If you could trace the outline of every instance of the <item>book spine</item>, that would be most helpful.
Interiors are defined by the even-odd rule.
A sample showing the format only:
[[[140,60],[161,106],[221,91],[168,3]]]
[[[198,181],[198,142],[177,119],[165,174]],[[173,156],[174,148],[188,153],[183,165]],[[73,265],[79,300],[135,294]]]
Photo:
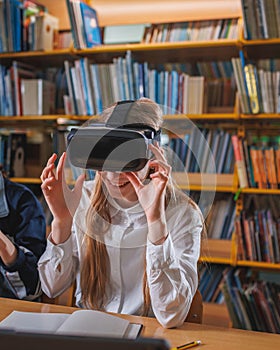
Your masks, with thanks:
[[[238,177],[239,181],[239,184],[241,188],[248,187],[248,181],[245,164],[243,157],[242,159],[242,154],[240,149],[238,137],[237,135],[232,135],[231,140],[232,138],[232,142],[234,153],[237,170]]]

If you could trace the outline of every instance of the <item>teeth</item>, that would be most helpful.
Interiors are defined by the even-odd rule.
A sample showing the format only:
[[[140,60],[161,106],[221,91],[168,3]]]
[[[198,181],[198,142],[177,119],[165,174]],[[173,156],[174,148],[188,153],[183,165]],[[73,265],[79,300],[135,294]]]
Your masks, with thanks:
[[[117,183],[119,184],[112,184],[117,187],[122,187],[126,185],[126,183],[127,185],[129,181],[121,184]]]

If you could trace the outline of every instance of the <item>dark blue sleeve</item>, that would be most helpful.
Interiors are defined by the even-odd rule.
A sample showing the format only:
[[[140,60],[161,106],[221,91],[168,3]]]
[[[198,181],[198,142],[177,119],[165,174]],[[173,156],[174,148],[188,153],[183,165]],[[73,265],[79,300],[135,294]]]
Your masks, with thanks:
[[[28,189],[21,191],[15,191],[9,194],[8,199],[10,209],[10,213],[7,219],[7,227],[5,233],[12,237],[18,252],[17,259],[12,265],[4,266],[2,260],[0,262],[7,272],[18,272],[21,279],[25,286],[27,294],[34,295],[38,286],[39,276],[37,269],[37,263],[40,257],[43,253],[46,247],[46,223],[44,213],[40,203],[32,192]]]

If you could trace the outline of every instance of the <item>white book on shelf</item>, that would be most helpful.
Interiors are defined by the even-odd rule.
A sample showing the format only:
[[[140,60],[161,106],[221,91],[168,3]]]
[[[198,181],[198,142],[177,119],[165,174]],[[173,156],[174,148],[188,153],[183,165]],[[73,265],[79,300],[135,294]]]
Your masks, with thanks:
[[[109,65],[110,81],[111,79],[112,89],[113,97],[114,101],[117,101],[121,100],[119,90],[119,88],[117,74],[116,68],[117,69],[116,65],[114,63],[110,63]]]
[[[59,19],[56,17],[48,13],[43,13],[42,15],[38,16],[36,16],[35,27],[35,50],[53,50],[57,42],[59,26]]]
[[[74,61],[75,68],[76,74],[77,92],[77,96],[78,94],[81,104],[81,115],[87,115],[87,105],[86,107],[87,92],[88,92],[85,86],[85,82],[83,78],[82,73],[81,60],[79,59]]]
[[[90,69],[91,77],[93,88],[93,94],[94,102],[96,110],[96,114],[98,114],[102,112],[103,106],[103,102],[101,93],[100,80],[98,66],[97,64],[90,64]]]
[[[187,114],[188,112],[188,92],[189,86],[188,88],[189,80],[189,75],[185,73],[182,73],[183,77],[183,95],[182,108],[182,112],[183,114]]]
[[[77,108],[77,114],[80,115],[84,115],[83,112],[84,110],[82,104],[83,103],[82,98],[80,87],[79,83],[78,82],[77,72],[75,67],[71,67],[70,70],[71,79],[73,83],[73,89],[74,95],[73,97],[75,100]]]
[[[67,335],[108,337],[127,338],[135,339],[139,334],[142,328],[142,324],[131,323],[127,320],[120,317],[103,312],[94,310],[88,310],[82,309],[73,312],[72,314],[54,313],[45,313],[14,311],[3,320],[0,323],[0,329],[9,329],[20,332],[32,332],[56,334]]]
[[[76,33],[78,40],[78,49],[83,49],[87,47],[85,41],[82,30],[83,28],[83,22],[80,5],[80,1],[75,1],[71,0],[70,3],[73,9],[74,19],[74,21],[76,25]]]
[[[55,111],[55,87],[54,83],[46,80],[40,79],[21,79],[21,91],[22,105],[23,115],[44,115],[53,114]]]

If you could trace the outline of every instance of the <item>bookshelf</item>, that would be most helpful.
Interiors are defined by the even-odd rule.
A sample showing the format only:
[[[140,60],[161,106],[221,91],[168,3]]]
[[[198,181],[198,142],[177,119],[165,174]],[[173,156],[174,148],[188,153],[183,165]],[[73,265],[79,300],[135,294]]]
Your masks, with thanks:
[[[117,4],[113,1],[100,1],[94,0],[94,7],[98,12],[100,25],[123,24],[145,22],[159,23],[166,21],[180,21],[239,17],[239,34],[236,40],[222,39],[210,41],[153,43],[146,44],[99,45],[91,49],[78,50],[73,47],[44,52],[34,52],[4,53],[0,54],[0,64],[8,66],[16,59],[21,62],[32,64],[39,68],[46,67],[62,67],[65,60],[72,62],[78,59],[86,57],[100,64],[112,62],[114,57],[125,57],[126,51],[131,51],[134,59],[139,62],[148,62],[153,65],[168,62],[189,62],[194,63],[203,59],[209,61],[229,60],[233,57],[237,58],[241,49],[245,52],[246,56],[253,59],[268,58],[279,58],[280,39],[258,40],[245,40],[243,36],[243,29],[241,5],[239,0],[220,0],[204,2],[201,8],[201,2],[188,0],[172,2],[172,12],[167,2],[159,5],[159,1],[121,1]],[[279,113],[249,115],[241,112],[238,97],[231,109],[222,109],[217,112],[196,114],[166,114],[164,118],[166,127],[171,127],[181,132],[185,125],[186,117],[197,124],[214,127],[218,125],[225,129],[234,130],[238,136],[243,136],[249,128],[254,128],[259,134],[269,125],[279,130],[280,118]],[[208,174],[202,182],[200,173],[189,173],[187,180],[184,173],[174,173],[175,180],[179,187],[187,191],[212,191],[231,194],[238,196],[236,215],[242,210],[246,196],[252,194],[257,196],[265,194],[276,196],[280,194],[280,189],[239,188],[238,178],[236,168],[232,174]],[[270,270],[279,272],[280,264],[264,262],[243,260],[238,257],[236,233],[233,233],[231,240],[209,239],[203,242],[202,252],[200,261],[207,264],[219,264],[227,266],[251,268],[258,270]],[[86,121],[90,117],[83,115],[67,115],[60,113],[55,115],[35,116],[0,117],[0,121],[3,126],[13,128],[23,128],[27,127],[56,129],[61,125],[59,121],[62,117],[64,124],[79,123]],[[230,325],[229,315],[224,305],[214,305],[208,302],[205,310],[207,322],[222,325],[226,324]],[[60,18],[60,30],[68,30],[70,26],[66,6],[64,1],[41,0],[40,2],[48,6],[50,12]],[[34,176],[27,178],[14,178],[15,181],[40,185],[40,180]],[[183,5],[186,10],[182,11]],[[117,16],[116,10],[120,11]]]

